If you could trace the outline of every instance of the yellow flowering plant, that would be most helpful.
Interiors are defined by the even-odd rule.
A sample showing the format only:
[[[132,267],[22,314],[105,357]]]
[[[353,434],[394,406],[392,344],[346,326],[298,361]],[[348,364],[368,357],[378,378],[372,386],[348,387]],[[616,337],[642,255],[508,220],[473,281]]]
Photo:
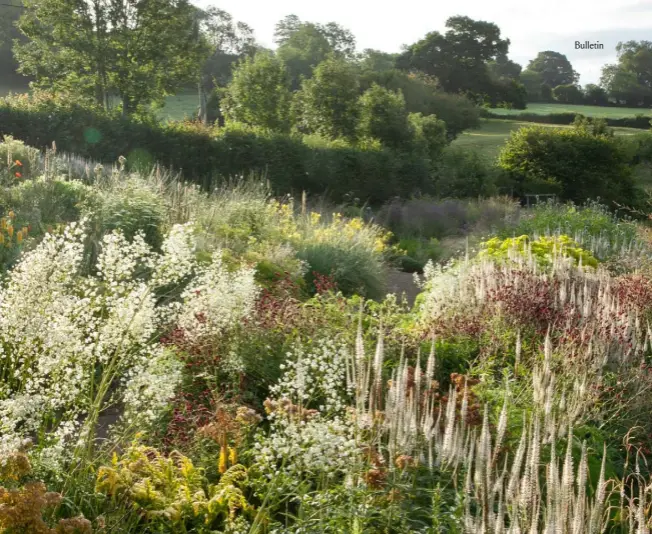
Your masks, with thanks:
[[[571,258],[576,265],[580,264],[594,268],[598,267],[598,261],[590,252],[583,249],[567,235],[563,235],[547,237],[543,236],[533,240],[527,235],[522,235],[518,237],[503,239],[495,237],[480,244],[482,248],[477,257],[484,258],[505,259],[510,257],[510,252],[514,252],[522,256],[526,256],[531,253],[541,267],[551,266],[554,255]]]
[[[31,228],[28,226],[23,226],[18,230],[16,230],[16,215],[12,210],[4,217],[0,218],[0,267],[5,270],[12,265],[19,255],[22,250]]]
[[[134,442],[120,459],[115,453],[110,465],[99,467],[96,483],[96,491],[111,497],[114,503],[125,502],[155,528],[168,528],[175,532],[187,532],[208,533],[234,522],[240,516],[249,516],[254,509],[247,501],[243,491],[248,479],[244,465],[236,464],[222,471],[218,484],[209,484],[203,469],[195,466],[191,459],[176,451],[166,456],[157,450]]]

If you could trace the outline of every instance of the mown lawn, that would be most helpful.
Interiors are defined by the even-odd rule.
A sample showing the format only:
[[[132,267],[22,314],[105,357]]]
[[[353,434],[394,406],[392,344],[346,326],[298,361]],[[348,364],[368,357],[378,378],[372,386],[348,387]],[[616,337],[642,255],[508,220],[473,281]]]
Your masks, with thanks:
[[[539,124],[517,121],[493,119],[483,119],[480,129],[467,131],[462,134],[453,142],[453,146],[460,146],[477,152],[489,159],[496,158],[501,148],[505,143],[511,132],[525,126],[539,126],[549,128],[568,128],[571,126],[548,124]],[[637,133],[641,133],[642,130],[627,128],[614,128],[617,135],[632,135]]]
[[[652,109],[638,108],[609,107],[578,105],[539,103],[529,103],[526,110],[496,108],[489,110],[493,113],[507,116],[516,115],[523,113],[531,113],[543,115],[554,113],[580,113],[586,116],[604,118],[616,118],[633,117],[639,114],[652,116]]]
[[[162,120],[182,120],[186,117],[195,118],[199,104],[197,90],[187,90],[176,95],[167,98],[165,106],[156,112],[158,117]]]

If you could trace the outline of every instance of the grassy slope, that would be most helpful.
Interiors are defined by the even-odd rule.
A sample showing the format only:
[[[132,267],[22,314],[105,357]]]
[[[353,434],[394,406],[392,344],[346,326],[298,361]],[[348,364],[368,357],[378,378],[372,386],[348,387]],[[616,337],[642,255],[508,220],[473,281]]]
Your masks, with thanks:
[[[530,103],[526,110],[508,109],[504,109],[498,108],[489,110],[493,113],[507,116],[516,115],[520,113],[532,113],[542,115],[554,113],[580,113],[587,116],[605,118],[616,118],[633,117],[639,114],[652,116],[652,109],[636,108],[608,107],[577,105],[557,104],[535,103]]]
[[[506,120],[490,119],[483,119],[480,130],[470,130],[465,132],[454,141],[453,145],[476,151],[487,158],[495,158],[511,132],[524,126],[538,126],[552,128],[568,128],[571,126],[566,126],[547,124],[538,124]],[[626,128],[614,128],[617,135],[631,135],[642,132],[641,130]]]

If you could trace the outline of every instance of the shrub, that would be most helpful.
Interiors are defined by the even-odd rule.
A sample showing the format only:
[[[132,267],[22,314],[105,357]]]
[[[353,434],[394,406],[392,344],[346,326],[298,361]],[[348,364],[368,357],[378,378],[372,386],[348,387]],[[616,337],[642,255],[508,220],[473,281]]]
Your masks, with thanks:
[[[142,232],[147,243],[156,249],[160,247],[163,238],[164,224],[167,217],[165,211],[166,207],[163,198],[150,188],[148,183],[137,175],[133,175],[122,180],[117,180],[110,179],[106,184],[98,184],[93,194],[86,198],[83,208],[83,214],[88,216],[94,227],[95,235],[99,237],[114,230],[120,230],[130,241],[137,233]]]
[[[579,202],[598,197],[609,203],[615,202],[630,203],[637,200],[637,192],[628,163],[627,155],[620,143],[607,135],[596,135],[584,128],[557,130],[539,127],[526,127],[513,132],[501,152],[499,158],[499,165],[513,182],[516,194],[533,193],[557,193],[561,199]]]
[[[130,120],[90,107],[86,107],[62,95],[51,96],[45,93],[0,98],[0,133],[10,134],[39,149],[47,148],[55,139],[60,150],[99,162],[114,162],[124,155],[127,170],[145,170],[157,162],[166,167],[182,172],[185,178],[211,191],[222,179],[253,175],[265,175],[276,194],[307,192],[317,194],[327,193],[337,199],[350,192],[356,196],[374,203],[382,202],[395,195],[407,196],[417,190],[426,191],[430,188],[430,163],[421,154],[398,152],[372,145],[357,146],[339,141],[325,142],[319,147],[310,146],[299,136],[270,133],[237,125],[215,130],[193,122],[159,124],[150,119]]]
[[[46,521],[43,516],[48,517],[50,511],[62,502],[63,496],[59,493],[48,491],[45,484],[39,481],[30,480],[31,466],[27,456],[23,450],[18,450],[11,454],[0,456],[0,481],[9,487],[0,486],[0,532],[7,533],[72,534],[89,534],[93,532],[90,522],[82,516],[59,520],[55,527],[51,528]]]
[[[374,83],[358,100],[359,114],[358,130],[359,136],[379,139],[383,145],[398,149],[406,147],[414,138],[414,132],[408,119],[408,113],[405,107],[405,100],[400,92],[392,92]]]
[[[417,148],[423,151],[433,164],[441,159],[442,152],[448,143],[446,132],[446,124],[434,115],[430,115],[424,116],[419,113],[410,113],[409,120],[414,130],[415,137],[414,142]]]
[[[291,95],[289,87],[289,77],[285,65],[271,53],[265,52],[259,52],[253,57],[245,57],[234,69],[231,82],[224,92],[224,97],[221,104],[227,122],[239,122],[271,130],[285,132],[290,130],[290,124],[289,120]]]
[[[555,100],[562,103],[571,104],[581,104],[585,98],[581,88],[579,86],[572,84],[566,84],[554,87],[552,93]]]
[[[4,273],[8,269],[12,266],[18,258],[25,245],[25,242],[30,233],[30,227],[16,224],[14,211],[9,211],[7,215],[0,219],[0,272]]]
[[[306,262],[308,266],[306,281],[314,292],[317,288],[315,286],[316,273],[332,277],[338,289],[346,295],[360,294],[375,300],[383,295],[385,280],[385,269],[383,261],[383,255],[390,237],[385,230],[375,224],[365,224],[361,219],[343,220],[339,214],[335,214],[329,223],[321,223],[319,214],[315,213],[304,220],[301,239],[295,244],[298,257]]]
[[[526,122],[552,124],[567,125],[571,124],[575,121],[577,116],[582,114],[569,112],[545,114],[529,113],[525,112],[514,115],[510,115],[510,120]],[[612,118],[611,117],[604,119],[609,127],[619,127],[634,128],[648,130],[651,124],[650,115],[639,114],[634,117]],[[485,109],[480,112],[483,118],[505,119],[505,115],[495,114]]]
[[[361,76],[361,87],[363,92],[369,88],[375,83],[392,91],[401,91],[405,99],[407,111],[411,113],[420,113],[425,116],[434,115],[446,124],[447,139],[451,141],[467,129],[479,127],[480,109],[470,100],[464,96],[442,92],[429,80],[416,73],[408,73],[394,69],[379,72],[365,71]]]
[[[399,258],[403,272],[418,272],[422,271],[428,261],[437,261],[440,257],[442,253],[442,248],[438,239],[434,238],[426,239],[412,238],[401,238],[397,245],[399,249],[404,250],[406,255]]]
[[[61,223],[66,223],[79,220],[81,213],[81,204],[92,195],[91,188],[78,181],[70,181],[58,178],[52,179],[41,177],[32,180],[28,180],[14,187],[4,189],[0,194],[3,208],[13,210],[16,214],[17,220],[26,225],[31,225],[33,235],[41,235],[45,233],[48,227]]]
[[[497,173],[493,165],[485,160],[480,154],[457,147],[449,147],[444,151],[440,162],[436,164],[434,172],[433,183],[434,194],[439,197],[453,197],[462,198],[482,196],[490,196],[496,193],[496,185]]]
[[[22,180],[34,177],[39,170],[40,162],[40,155],[39,150],[26,145],[23,141],[16,140],[11,136],[5,134],[3,142],[0,142],[0,182],[6,185],[14,185]]]

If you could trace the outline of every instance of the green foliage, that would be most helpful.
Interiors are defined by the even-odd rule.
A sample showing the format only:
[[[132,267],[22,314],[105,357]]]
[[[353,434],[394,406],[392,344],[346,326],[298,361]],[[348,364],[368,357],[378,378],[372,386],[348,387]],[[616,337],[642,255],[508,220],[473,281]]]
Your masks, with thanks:
[[[608,95],[605,89],[595,84],[587,84],[584,88],[584,100],[586,104],[591,105],[599,106],[603,106],[607,105],[608,101]]]
[[[306,79],[311,78],[315,67],[332,55],[343,58],[351,58],[355,50],[355,38],[350,31],[333,22],[322,24],[303,22],[295,15],[289,15],[277,24],[275,30],[275,41],[278,45],[277,55],[287,66],[292,79],[292,89],[300,88],[302,78]]]
[[[542,51],[534,59],[529,62],[526,70],[540,74],[541,83],[546,85],[552,88],[557,86],[576,83],[579,79],[579,75],[573,68],[570,62],[565,55],[552,51]],[[544,99],[546,95],[542,95]]]
[[[587,128],[577,128],[562,130],[555,130],[538,127],[527,127],[513,132],[499,156],[499,165],[513,181],[516,194],[533,193],[557,193],[561,199],[579,202],[598,197],[609,203],[613,202],[630,203],[636,200],[637,195],[626,151],[622,147],[613,137],[601,134],[595,135]]]
[[[410,113],[408,118],[414,132],[414,145],[420,150],[434,163],[440,160],[443,151],[448,144],[448,141],[445,122],[440,120],[434,115],[430,115],[424,116],[419,113]]]
[[[526,90],[528,102],[537,102],[542,100],[541,87],[543,83],[543,76],[538,72],[525,69],[520,75],[520,80]]]
[[[50,227],[79,220],[81,213],[81,204],[93,195],[92,189],[78,181],[69,181],[59,178],[40,177],[36,179],[24,181],[17,186],[5,189],[1,192],[0,202],[5,209],[14,211],[20,224],[28,225],[32,227],[31,235],[42,235]]]
[[[90,217],[94,227],[95,235],[99,237],[116,229],[120,229],[127,239],[131,240],[139,232],[143,232],[146,242],[155,249],[159,247],[163,238],[164,223],[166,219],[166,207],[163,199],[142,180],[137,177],[125,177],[122,181],[113,181],[106,187],[99,189],[84,202],[83,213]]]
[[[574,84],[565,84],[563,85],[559,85],[553,88],[553,98],[560,103],[573,104],[582,104],[584,100],[584,95],[580,87]]]
[[[291,96],[289,88],[289,80],[286,69],[282,62],[269,53],[265,52],[259,52],[252,58],[248,57],[239,63],[233,73],[233,78],[225,92],[224,98],[221,102],[227,122],[236,122],[277,132],[290,132],[290,108]]]
[[[561,235],[550,237],[540,237],[534,240],[525,234],[518,237],[502,239],[495,237],[481,244],[482,249],[477,256],[504,260],[508,258],[511,250],[524,255],[531,253],[541,267],[550,267],[555,254],[572,258],[576,265],[580,263],[584,266],[598,267],[598,260],[589,252],[584,250],[567,235]]]
[[[405,148],[414,137],[414,131],[411,127],[413,121],[408,121],[408,113],[405,106],[405,99],[400,92],[392,92],[374,83],[359,99],[358,103],[359,115],[358,131],[360,137],[368,137],[378,139],[386,146],[397,149]],[[431,125],[427,123],[425,133],[422,126],[421,135],[429,148],[429,142],[435,145],[434,134],[444,134],[445,130],[443,123],[440,132],[434,132]],[[437,150],[433,145],[433,153]]]
[[[331,278],[346,297],[357,294],[370,299],[378,299],[384,295],[386,272],[384,255],[387,251],[387,243],[391,235],[375,224],[365,224],[359,217],[345,222],[339,214],[334,214],[332,220],[320,222],[321,216],[315,212],[310,219],[304,220],[300,239],[295,242],[298,257],[307,263],[306,282],[311,291],[315,290],[315,273]]]
[[[79,5],[61,0],[32,1],[26,0],[24,4],[26,9],[18,24],[19,29],[29,40],[25,43],[15,43],[15,54],[23,74],[36,77],[35,87],[69,92],[80,98],[90,99],[108,110],[111,95],[117,94],[122,102],[122,114],[128,115],[138,112],[142,107],[153,102],[160,103],[166,95],[172,94],[184,84],[195,79],[208,50],[195,33],[195,9],[185,0],[147,0],[136,5],[110,0],[108,8],[103,2]]]
[[[517,121],[537,123],[567,125],[572,124],[581,113],[567,111],[569,112],[551,113],[524,112],[515,114],[509,114],[509,118]],[[608,126],[615,127],[635,128],[647,130],[650,129],[650,116],[640,114],[635,116],[619,118],[610,116],[604,117]],[[499,113],[498,110],[489,110],[483,109],[482,114],[486,118],[506,119],[504,112]],[[608,111],[612,109],[618,110],[621,108],[602,108]]]
[[[333,56],[326,59],[317,66],[311,79],[303,81],[301,89],[296,95],[296,104],[297,110],[296,126],[298,130],[304,133],[317,133],[329,139],[354,139],[359,116],[357,107],[358,93],[358,80],[356,70],[349,62]]]
[[[479,154],[459,147],[447,147],[435,168],[433,181],[435,194],[439,197],[452,197],[465,198],[481,196],[491,196],[496,194],[497,173],[494,166]]]
[[[254,508],[247,502],[243,489],[247,482],[247,471],[241,464],[235,464],[223,473],[217,484],[209,484],[202,470],[194,466],[192,460],[176,451],[168,457],[152,448],[134,444],[119,459],[115,453],[111,465],[100,467],[97,476],[96,491],[109,495],[115,503],[124,503],[125,508],[140,515],[152,528],[189,531],[208,534],[218,527],[223,527],[233,523],[238,515],[250,515]]]
[[[398,248],[405,251],[406,255],[399,258],[402,270],[406,272],[418,272],[422,271],[427,262],[439,260],[442,254],[442,248],[438,239],[433,237],[428,240],[422,239],[415,237],[403,238],[398,242]]]
[[[40,154],[38,149],[28,146],[22,141],[15,139],[9,135],[5,135],[3,140],[0,144],[0,183],[7,185],[12,185],[18,183],[22,180],[32,178],[38,170],[39,166]]]
[[[445,91],[453,93],[467,93],[474,96],[481,95],[486,92],[486,87],[492,85],[487,63],[492,60],[506,56],[510,40],[501,39],[500,30],[497,25],[484,21],[477,21],[466,17],[458,16],[449,18],[446,22],[447,31],[445,36],[438,32],[430,32],[424,38],[410,46],[397,60],[397,66],[406,70],[416,69],[438,79]]]
[[[309,266],[310,270],[306,275],[306,282],[310,291],[315,291],[315,272],[323,276],[331,277],[341,292],[347,296],[358,294],[371,299],[378,299],[384,294],[385,284],[385,277],[384,268],[381,261],[370,263],[368,255],[360,252],[353,248],[343,248],[331,243],[305,243],[297,252],[299,258],[305,261]]]
[[[434,115],[445,122],[448,140],[454,140],[462,131],[479,126],[480,110],[472,101],[462,95],[443,92],[433,80],[424,75],[416,73],[408,73],[396,69],[377,72],[373,71],[363,71],[360,77],[361,90],[367,90],[375,83],[392,91],[401,91],[405,99],[407,111],[411,113],[420,113],[425,116]]]
[[[366,48],[358,56],[358,60],[360,67],[363,72],[382,72],[391,70],[394,68],[398,54],[385,52],[378,50]]]
[[[55,96],[43,92],[28,96],[17,96],[0,99],[0,134],[10,134],[37,148],[46,148],[55,138],[59,150],[97,161],[112,162],[125,155],[128,169],[148,167],[156,162],[166,167],[182,172],[186,179],[194,181],[207,190],[213,189],[224,179],[263,173],[271,184],[275,194],[305,191],[309,193],[322,194],[326,191],[337,201],[347,194],[376,203],[397,195],[406,196],[418,189],[426,192],[430,186],[430,163],[417,153],[398,153],[372,144],[355,146],[339,140],[333,142],[321,140],[316,147],[300,137],[271,133],[235,125],[216,131],[196,123],[175,123],[161,124],[146,120],[136,121],[105,113],[99,109],[82,105],[63,94]]]
[[[30,234],[30,226],[22,224],[13,211],[9,210],[6,215],[0,218],[0,272],[4,274],[9,269],[15,264],[25,246],[27,240]]]
[[[652,41],[635,41],[619,42],[616,48],[618,59],[617,63],[605,65],[603,68],[600,83],[607,91],[610,97],[619,101],[625,101],[627,105],[649,107],[652,103]]]
[[[581,206],[577,206],[571,203],[561,205],[550,201],[535,205],[514,227],[501,230],[497,235],[502,238],[506,238],[512,235],[521,235],[526,234],[532,236],[551,235],[559,233],[569,235],[582,247],[591,250],[593,255],[601,261],[621,252],[619,247],[634,244],[638,238],[637,226],[633,221],[616,217],[607,207],[596,202],[589,202]]]

